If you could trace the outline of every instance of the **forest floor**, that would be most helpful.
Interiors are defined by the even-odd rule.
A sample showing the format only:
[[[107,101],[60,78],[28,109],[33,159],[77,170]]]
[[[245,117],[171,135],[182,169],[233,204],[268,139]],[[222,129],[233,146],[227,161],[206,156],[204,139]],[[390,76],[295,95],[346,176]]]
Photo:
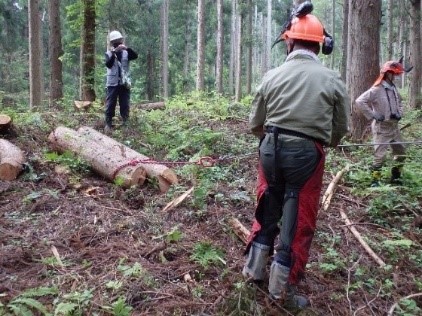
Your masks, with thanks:
[[[51,151],[48,136],[59,124],[74,128],[84,125],[102,131],[102,109],[98,108],[89,113],[67,112],[29,113],[22,115],[13,112],[14,124],[12,131],[2,136],[24,150],[28,164],[26,170],[16,181],[0,181],[0,315],[21,315],[26,310],[32,310],[34,315],[225,315],[292,315],[267,297],[266,285],[259,287],[245,283],[241,274],[245,244],[234,232],[229,223],[230,218],[235,217],[249,230],[253,219],[257,164],[256,141],[247,131],[247,107],[233,116],[229,113],[202,117],[197,108],[189,111],[189,106],[182,110],[175,108],[148,112],[133,108],[130,128],[117,127],[112,137],[159,161],[174,159],[169,153],[178,153],[177,159],[187,161],[185,166],[171,166],[178,175],[180,183],[162,194],[152,180],[142,186],[126,189],[105,180],[77,159],[50,161],[45,153]],[[420,168],[407,173],[404,181],[412,190],[384,185],[379,190],[367,189],[370,149],[357,149],[361,152],[328,150],[327,168],[322,195],[335,175],[348,163],[354,163],[363,168],[354,168],[341,180],[328,210],[319,212],[316,234],[311,249],[306,277],[298,289],[309,297],[312,306],[299,315],[385,315],[399,302],[394,315],[422,315],[422,244],[420,179],[422,175]],[[354,226],[374,251],[387,264],[383,268],[372,258],[350,231]],[[187,157],[196,155],[196,159],[203,155],[211,155],[218,160],[214,167],[206,168],[192,164]],[[163,211],[165,205],[193,186],[195,191],[171,211]],[[340,214],[342,209],[354,225],[346,225]],[[177,137],[183,134],[191,146],[182,146]],[[168,120],[183,117],[185,121],[172,125]],[[411,299],[400,300],[412,294],[420,294]],[[418,136],[420,130],[408,130]],[[420,149],[413,154],[420,159]],[[201,126],[200,134],[194,130]]]

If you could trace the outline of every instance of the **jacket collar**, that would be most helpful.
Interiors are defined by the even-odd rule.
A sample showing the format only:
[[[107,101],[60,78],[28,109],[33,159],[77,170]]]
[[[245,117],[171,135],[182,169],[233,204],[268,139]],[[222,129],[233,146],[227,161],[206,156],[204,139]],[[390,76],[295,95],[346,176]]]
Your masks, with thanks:
[[[297,49],[299,50],[295,50],[288,55],[285,61],[287,62],[288,61],[294,58],[299,55],[303,55],[311,57],[314,60],[318,62],[320,62],[320,61],[317,55],[314,53],[308,50],[302,49]]]

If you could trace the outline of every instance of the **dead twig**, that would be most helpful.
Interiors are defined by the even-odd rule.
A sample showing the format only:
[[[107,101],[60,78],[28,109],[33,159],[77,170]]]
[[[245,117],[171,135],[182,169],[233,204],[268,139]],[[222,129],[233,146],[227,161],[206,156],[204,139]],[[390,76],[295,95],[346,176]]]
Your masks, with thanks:
[[[399,299],[398,301],[393,304],[388,312],[387,316],[392,316],[396,307],[397,307],[400,301],[403,300],[410,299],[415,297],[422,296],[422,293],[415,293]]]
[[[382,268],[386,264],[380,259],[363,239],[357,230],[352,224],[352,223],[348,218],[346,214],[343,210],[339,210],[341,216],[345,222],[349,229],[355,237],[361,244],[368,253]],[[336,186],[339,181],[345,172],[349,171],[350,165],[346,165],[346,167],[339,171],[335,177],[329,185],[323,197],[323,201],[322,202],[323,206],[323,210],[326,211],[330,204],[331,199],[335,191]]]
[[[386,265],[375,253],[363,239],[360,234],[354,226],[352,226],[352,223],[348,218],[344,211],[340,210],[341,217],[342,217],[345,222],[348,226],[349,229],[356,238],[371,257],[377,262],[380,267],[384,267]]]
[[[323,196],[322,201],[323,210],[326,211],[328,208],[335,191],[337,184],[342,177],[344,173],[348,172],[350,168],[350,167],[349,163],[348,165],[337,173],[334,179],[332,180]]]
[[[167,204],[162,211],[169,211],[175,208],[176,207],[186,199],[192,191],[193,191],[194,187],[191,187],[190,189],[186,191],[181,195]]]

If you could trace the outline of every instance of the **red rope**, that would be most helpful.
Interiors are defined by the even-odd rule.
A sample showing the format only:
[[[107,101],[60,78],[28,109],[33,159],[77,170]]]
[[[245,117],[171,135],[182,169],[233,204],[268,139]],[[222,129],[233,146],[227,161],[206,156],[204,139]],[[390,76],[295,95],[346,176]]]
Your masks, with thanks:
[[[184,165],[191,164],[198,165],[204,167],[212,167],[217,163],[218,159],[215,159],[211,157],[206,156],[200,158],[196,161],[192,162],[186,161],[158,161],[151,159],[136,160],[136,159],[130,161],[118,167],[113,173],[112,179],[113,178],[114,180],[119,171],[129,166],[135,166],[139,164],[150,164],[173,165]]]

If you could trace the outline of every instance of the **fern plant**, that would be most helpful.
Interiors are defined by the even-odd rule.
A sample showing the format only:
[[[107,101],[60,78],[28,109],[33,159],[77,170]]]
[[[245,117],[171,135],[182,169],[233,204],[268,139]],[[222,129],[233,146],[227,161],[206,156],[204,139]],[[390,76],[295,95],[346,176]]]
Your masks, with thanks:
[[[57,288],[53,287],[40,287],[38,288],[30,289],[24,292],[10,301],[7,305],[0,303],[0,315],[30,316],[35,315],[51,315],[46,306],[41,303],[37,298],[50,295],[54,295],[58,293]]]
[[[210,264],[215,263],[221,263],[225,264],[225,261],[223,259],[223,251],[217,247],[213,246],[211,242],[207,241],[203,242],[196,243],[194,247],[193,253],[190,257],[190,259],[199,264],[205,268],[208,268]]]

